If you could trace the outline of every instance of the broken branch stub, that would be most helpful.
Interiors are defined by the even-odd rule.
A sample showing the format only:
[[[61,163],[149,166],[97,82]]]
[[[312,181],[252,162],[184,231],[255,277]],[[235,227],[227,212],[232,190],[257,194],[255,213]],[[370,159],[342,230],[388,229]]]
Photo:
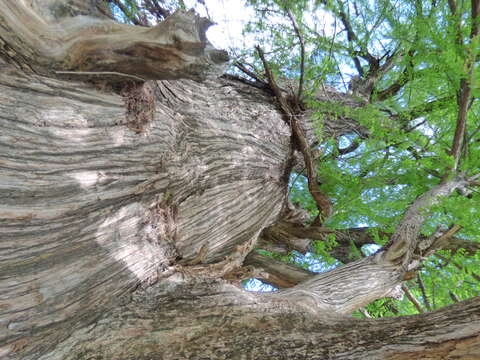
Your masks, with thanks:
[[[200,17],[192,11],[180,10],[153,28],[148,28],[123,24],[110,20],[81,15],[72,17],[63,18],[56,23],[47,23],[35,9],[23,2],[0,1],[1,10],[0,23],[5,30],[1,32],[0,43],[0,57],[24,70],[48,75],[54,73],[64,76],[84,77],[99,76],[104,73],[110,77],[116,74],[119,78],[126,77],[134,77],[138,80],[160,80],[186,78],[201,80],[209,76],[221,74],[229,57],[225,51],[215,49],[206,39],[206,31],[212,24],[208,19]]]

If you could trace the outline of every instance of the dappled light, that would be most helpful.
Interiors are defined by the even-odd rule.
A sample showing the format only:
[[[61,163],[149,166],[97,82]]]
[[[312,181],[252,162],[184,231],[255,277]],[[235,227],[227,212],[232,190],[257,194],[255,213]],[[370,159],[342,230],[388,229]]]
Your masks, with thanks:
[[[401,1],[379,0],[244,0],[68,0],[0,1],[0,306],[0,357],[15,360],[146,359],[370,359],[480,359],[480,131],[479,72],[480,0]]]

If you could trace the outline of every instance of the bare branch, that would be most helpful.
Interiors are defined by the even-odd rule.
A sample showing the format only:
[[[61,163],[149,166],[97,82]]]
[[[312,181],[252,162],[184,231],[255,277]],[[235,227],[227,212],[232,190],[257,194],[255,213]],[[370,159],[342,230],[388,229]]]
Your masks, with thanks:
[[[402,124],[406,130],[406,127],[410,121],[418,118],[432,112],[436,110],[440,110],[446,108],[450,106],[450,102],[456,98],[453,96],[449,96],[434,100],[433,100],[411,108],[410,109],[391,116],[393,118],[399,119]]]
[[[365,308],[360,308],[358,311],[366,318],[371,318],[371,316]]]
[[[356,139],[352,141],[350,145],[344,148],[340,148],[337,140],[337,143],[336,141],[337,149],[339,155],[344,155],[354,151],[359,147],[361,143],[359,139],[357,137]]]
[[[409,300],[412,303],[419,313],[423,313],[425,312],[420,304],[416,298],[411,293],[408,287],[404,284],[402,285],[402,289]]]
[[[418,273],[417,276],[417,282],[421,291],[422,295],[422,298],[425,305],[429,312],[430,310],[431,312],[432,308],[428,299],[428,295],[427,297],[425,286],[421,277],[420,273]]]
[[[410,59],[409,64],[405,68],[396,81],[384,90],[379,90],[375,92],[375,100],[379,101],[383,101],[397,94],[411,78],[410,71],[413,67],[412,57],[413,57],[415,51],[413,50],[408,51],[408,55]]]
[[[462,78],[460,82],[460,88],[457,100],[459,109],[458,110],[456,126],[455,133],[451,149],[449,153],[453,156],[454,160],[454,164],[452,168],[453,171],[456,171],[459,165],[462,153],[462,148],[464,143],[469,99],[470,101],[471,89],[469,83],[466,79]]]
[[[122,1],[118,0],[109,0],[116,6],[120,9],[127,19],[128,18],[134,25],[143,26],[148,26],[148,24],[143,23],[145,22],[140,21],[138,17],[133,13],[124,5]]]
[[[316,275],[315,273],[273,258],[253,252],[246,257],[245,261],[245,265],[250,265],[263,270],[269,276],[260,279],[278,288],[287,288],[292,287],[307,279]]]
[[[472,0],[471,3],[471,12],[472,24],[470,37],[472,41],[479,33],[480,19],[479,15],[480,13],[480,0]]]
[[[452,15],[456,15],[457,12],[457,8],[455,0],[448,0],[448,4],[450,9],[450,11]]]
[[[281,109],[286,118],[287,123],[291,126],[292,131],[292,135],[296,145],[303,156],[306,168],[308,183],[308,189],[316,203],[319,213],[313,225],[319,225],[321,217],[326,218],[332,214],[332,205],[330,199],[320,190],[316,180],[317,173],[309,143],[307,141],[303,130],[299,123],[298,117],[302,110],[300,104],[296,100],[296,111],[291,107],[286,98],[280,89],[276,82],[273,74],[266,60],[262,49],[258,45],[256,49],[263,64],[270,86],[278,101]]]
[[[254,72],[250,70],[243,64],[237,61],[234,65],[237,68],[248,76],[252,78],[257,82],[263,85],[264,86],[268,86],[268,82],[267,82]]]
[[[451,290],[449,290],[449,295],[454,303],[457,303],[461,301],[459,297]]]
[[[158,0],[144,0],[145,6],[147,10],[159,20],[162,20],[166,18],[171,15],[171,12],[159,4]]]
[[[439,199],[449,195],[458,188],[464,186],[469,182],[462,178],[456,178],[451,180],[442,182],[438,185],[418,197],[408,208],[396,229],[389,242],[385,247],[386,251],[384,254],[387,261],[400,262],[404,267],[405,272],[412,259],[413,255],[417,248],[419,241],[420,228],[429,215],[429,208],[440,200]]]
[[[305,46],[304,39],[296,20],[293,14],[290,9],[286,10],[288,16],[290,19],[295,32],[299,40],[300,44],[300,74],[298,90],[297,95],[297,101],[300,101],[302,94],[304,83],[305,61]]]
[[[286,254],[290,251],[294,250],[304,254],[305,253],[313,250],[313,241],[327,241],[328,236],[335,235],[336,246],[329,250],[329,254],[334,258],[344,263],[348,263],[356,259],[352,254],[352,245],[359,247],[369,244],[376,244],[375,232],[380,238],[390,238],[392,235],[379,229],[365,227],[361,228],[339,229],[331,229],[324,227],[304,226],[301,219],[299,222],[295,222],[281,221],[265,229],[262,234],[258,246],[266,250]],[[422,257],[430,256],[440,249],[456,251],[463,248],[468,254],[473,255],[480,249],[480,243],[453,236],[462,228],[458,225],[454,225],[446,231],[428,237],[421,235],[417,238],[418,244],[415,254]]]
[[[458,112],[455,133],[451,149],[449,153],[453,156],[454,160],[452,171],[455,172],[459,166],[462,154],[462,149],[464,145],[467,117],[472,90],[471,88],[471,84],[473,80],[475,59],[476,55],[472,49],[467,49],[467,55],[464,63],[464,67],[466,70],[466,76],[461,78],[460,83],[460,87],[457,93]],[[471,18],[472,24],[470,37],[472,43],[478,35],[480,4],[480,0],[472,0]],[[457,25],[457,43],[461,46],[463,43],[460,25],[461,27],[460,19],[456,19]],[[456,5],[454,0],[449,0],[449,5],[453,16],[456,16]]]

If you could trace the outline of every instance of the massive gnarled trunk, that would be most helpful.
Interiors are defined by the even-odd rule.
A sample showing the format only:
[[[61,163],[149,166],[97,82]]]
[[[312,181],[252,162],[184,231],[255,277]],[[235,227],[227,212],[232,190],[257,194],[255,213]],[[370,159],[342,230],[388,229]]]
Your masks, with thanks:
[[[418,200],[399,227],[389,250],[319,275],[265,264],[252,251],[262,238],[281,233],[292,240],[305,229],[289,225],[295,212],[287,201],[287,178],[298,157],[292,150],[291,132],[269,94],[233,79],[208,76],[221,62],[221,54],[211,49],[206,41],[204,21],[189,13],[176,13],[162,29],[161,45],[144,42],[136,28],[93,17],[75,17],[62,20],[37,3],[1,1],[0,126],[0,355],[12,359],[114,359],[281,358],[390,359],[413,358],[475,358],[480,352],[480,303],[478,298],[425,316],[379,321],[353,319],[345,315],[382,296],[398,296],[398,288],[408,268],[411,237],[418,238],[416,209],[461,186],[462,179],[445,183]],[[238,287],[238,280],[247,277],[269,277],[283,279],[277,286],[288,288],[272,294],[250,294]],[[337,119],[330,123],[327,117],[324,131],[339,135],[357,126],[351,119]],[[53,48],[66,38],[70,39],[69,50]],[[311,228],[305,238],[320,236],[324,230]],[[88,2],[71,2],[68,6],[78,10]],[[144,56],[144,49],[154,49],[150,60]],[[174,20],[194,22],[175,27]],[[35,13],[37,24],[24,20]],[[112,46],[101,51],[104,40]],[[92,62],[84,57],[86,45]],[[60,2],[51,0],[51,10]],[[109,62],[114,54],[123,56]]]

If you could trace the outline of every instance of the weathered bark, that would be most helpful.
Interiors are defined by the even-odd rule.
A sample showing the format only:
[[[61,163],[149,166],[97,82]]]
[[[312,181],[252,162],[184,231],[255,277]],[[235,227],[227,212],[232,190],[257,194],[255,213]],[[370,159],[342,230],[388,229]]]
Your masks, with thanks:
[[[376,320],[339,317],[332,314],[311,312],[288,301],[269,301],[270,295],[247,293],[230,285],[214,282],[202,285],[189,286],[172,283],[161,286],[156,285],[142,292],[137,292],[128,304],[121,306],[105,315],[97,323],[76,332],[63,344],[54,351],[43,356],[40,360],[99,359],[246,359],[365,359],[378,360],[421,359],[477,359],[480,354],[480,302],[478,298],[424,315]]]
[[[179,11],[153,28],[138,27],[119,23],[105,17],[94,4],[99,1],[92,0],[90,5],[84,1],[76,0],[66,3],[60,0],[50,0],[46,3],[38,0],[33,0],[30,4],[24,1],[0,0],[0,56],[25,71],[45,74],[98,79],[103,79],[108,75],[114,81],[136,80],[192,78],[201,79],[212,73],[216,74],[228,58],[226,52],[214,49],[205,37],[206,30],[212,23],[207,19],[198,17],[193,11]]]
[[[288,264],[282,261],[253,252],[246,257],[244,264],[253,266],[262,270],[265,275],[257,278],[268,283],[278,288],[285,288],[292,287],[316,275],[314,273],[293,265]]]
[[[125,63],[114,61],[111,69],[102,67],[125,38],[145,35],[144,30],[114,25],[93,18],[86,5],[86,14],[100,35],[83,32],[84,17],[60,19],[35,1],[1,2],[0,56],[31,74],[27,74],[0,62],[0,353],[10,359],[29,359],[270,358],[344,358],[397,359],[432,350],[432,343],[440,343],[440,350],[434,357],[472,356],[478,351],[480,323],[478,299],[423,317],[376,321],[361,321],[342,316],[382,296],[397,296],[404,270],[381,253],[313,277],[292,287],[272,294],[252,294],[217,279],[230,276],[242,266],[264,228],[288,221],[287,178],[294,163],[290,131],[268,93],[228,79],[209,78],[201,84],[190,80],[127,84],[123,76],[123,92],[117,93],[85,83],[55,79],[53,70],[92,70],[62,59],[62,36],[71,36],[73,48],[93,40],[95,47],[112,36],[118,40],[94,61],[100,79],[119,71],[131,77],[160,78],[204,78],[211,70],[203,27],[193,26],[200,44],[194,54],[188,46],[172,47],[180,60],[179,66],[150,63],[140,69],[138,61],[145,44],[136,42]],[[325,136],[349,133],[355,120],[325,118]],[[147,105],[147,114],[134,105]],[[25,19],[32,14],[32,24]],[[50,5],[62,2],[47,0]],[[186,49],[187,56],[177,54]]]
[[[262,94],[247,94],[227,81],[196,83],[160,83],[157,89],[157,110],[153,120],[141,135],[126,127],[122,98],[116,95],[97,92],[90,86],[42,78],[8,75],[5,67],[0,80],[2,129],[0,133],[2,201],[0,214],[2,243],[1,262],[1,342],[11,343],[10,349],[20,349],[15,343],[32,330],[38,334],[43,329],[49,332],[49,344],[54,344],[68,335],[71,329],[93,320],[110,303],[121,294],[142,283],[153,281],[170,271],[177,258],[187,264],[194,261],[201,249],[206,249],[200,262],[217,262],[237,251],[248,253],[260,231],[275,220],[282,206],[286,187],[285,170],[290,139],[288,129],[278,119],[278,113]],[[31,338],[26,346],[38,349],[39,344]]]

